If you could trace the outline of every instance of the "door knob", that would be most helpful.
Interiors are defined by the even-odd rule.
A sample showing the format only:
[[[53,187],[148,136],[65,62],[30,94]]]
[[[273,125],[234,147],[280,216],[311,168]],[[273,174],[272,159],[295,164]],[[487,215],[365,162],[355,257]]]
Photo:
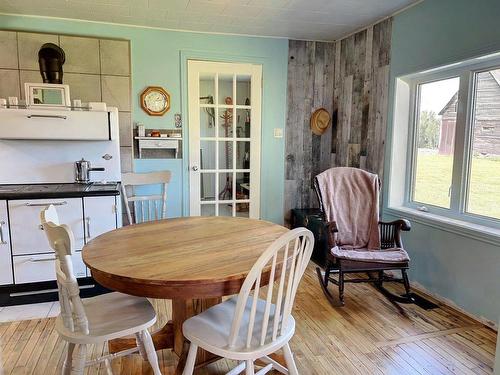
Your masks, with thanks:
[[[192,169],[194,171],[198,171],[199,167],[198,169],[198,166],[193,166]]]

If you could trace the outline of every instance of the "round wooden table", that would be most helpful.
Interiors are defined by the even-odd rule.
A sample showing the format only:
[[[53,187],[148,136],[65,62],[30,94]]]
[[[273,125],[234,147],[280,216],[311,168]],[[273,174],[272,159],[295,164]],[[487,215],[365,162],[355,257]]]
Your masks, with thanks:
[[[176,373],[182,373],[187,350],[182,331],[182,325],[185,320],[220,302],[222,296],[237,294],[246,276],[257,259],[270,244],[289,229],[271,222],[235,217],[186,217],[150,222],[128,226],[103,234],[85,245],[82,252],[84,262],[91,271],[93,278],[100,284],[109,289],[132,295],[172,300],[172,319],[160,330],[152,335],[156,350],[171,348],[180,358]],[[134,337],[110,341],[109,346],[110,353],[136,346]],[[213,361],[216,358],[209,353],[200,351],[197,358],[200,366]],[[262,283],[267,283],[265,272]]]

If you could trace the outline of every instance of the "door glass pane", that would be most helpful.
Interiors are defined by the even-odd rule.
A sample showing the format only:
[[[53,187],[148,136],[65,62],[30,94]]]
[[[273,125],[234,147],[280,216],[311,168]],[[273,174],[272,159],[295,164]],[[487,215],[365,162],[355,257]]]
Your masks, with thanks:
[[[236,216],[239,217],[244,217],[248,218],[249,216],[249,203],[237,203],[236,206]]]
[[[201,216],[215,216],[215,204],[204,204],[202,205],[201,206]]]
[[[458,94],[460,79],[457,77],[423,84],[419,85],[419,99],[417,111],[418,119],[416,133],[416,140],[415,175],[413,195],[413,200],[417,202],[446,208],[450,208],[453,161],[453,154],[457,113]]]
[[[239,200],[249,199],[250,191],[250,173],[236,173],[236,199]]]
[[[203,201],[211,201],[215,200],[215,173],[200,173],[200,199]]]
[[[232,169],[233,167],[233,141],[219,141],[219,169]]]
[[[232,105],[234,96],[233,93],[233,75],[225,74],[219,74],[218,87],[218,104],[223,105]]]
[[[200,108],[200,137],[215,137],[215,108],[204,108]]]
[[[479,215],[500,219],[500,68],[476,74],[474,117],[472,127],[472,143],[467,211]]]
[[[250,142],[248,141],[239,141],[237,142],[236,143],[236,169],[249,169],[250,167]]]
[[[229,109],[221,108],[219,110],[219,137],[225,137],[223,138],[233,137],[233,109]]]
[[[222,203],[220,204],[219,205],[219,212],[218,216],[233,216],[233,204],[231,203]]]
[[[250,110],[244,109],[237,109],[236,112],[237,113],[236,120],[236,136],[239,138],[250,138]]]
[[[200,143],[200,169],[215,169],[215,165],[216,141],[201,140]]]
[[[250,105],[251,89],[251,79],[250,75],[238,75],[236,83],[236,95],[237,105]]]
[[[232,189],[233,183],[232,185],[233,173],[231,172],[229,173],[219,173],[219,200],[229,200],[233,199],[233,187]]]
[[[200,85],[199,89],[200,97],[200,105],[207,104],[214,104],[215,90],[215,75],[212,73],[200,73]]]

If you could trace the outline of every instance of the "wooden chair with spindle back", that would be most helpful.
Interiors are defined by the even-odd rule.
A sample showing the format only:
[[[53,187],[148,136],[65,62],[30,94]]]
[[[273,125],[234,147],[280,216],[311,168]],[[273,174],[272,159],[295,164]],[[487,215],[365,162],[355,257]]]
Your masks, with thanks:
[[[55,206],[51,205],[41,211],[41,222],[51,247],[56,252],[56,274],[61,312],[56,321],[55,327],[60,337],[68,343],[66,357],[62,370],[62,375],[83,375],[85,366],[95,365],[104,362],[106,367],[107,374],[113,374],[110,361],[115,358],[130,354],[139,351],[145,360],[149,361],[155,375],[161,375],[157,358],[152,340],[147,328],[151,327],[156,321],[156,314],[152,306],[146,298],[136,297],[120,293],[109,293],[82,300],[79,295],[79,287],[73,272],[71,257],[74,252],[74,242],[72,230],[65,224],[60,225]],[[135,334],[137,347],[120,352],[104,356],[90,361],[86,361],[87,345],[103,343],[113,339],[129,336]]]
[[[171,177],[171,171],[158,171],[160,172],[136,173],[123,173],[121,185],[122,187],[122,193],[129,224],[135,224],[148,221],[166,219],[167,207],[166,201],[167,199],[167,190]],[[135,188],[148,185],[160,185],[161,189],[160,194],[142,195],[136,195]],[[128,189],[131,193],[127,194]]]
[[[222,357],[240,361],[240,364],[228,373],[233,375],[245,371],[247,375],[255,374],[254,361],[259,360],[267,365],[257,372],[262,375],[274,369],[283,374],[299,375],[288,343],[295,331],[295,321],[291,314],[298,287],[311,256],[314,244],[314,235],[306,228],[297,228],[286,233],[269,246],[267,250],[261,255],[248,274],[237,296],[208,309],[202,313],[185,321],[183,325],[184,336],[191,342],[183,375],[193,374],[198,347]],[[283,348],[287,369],[268,356],[273,353]],[[266,299],[259,299],[260,284],[265,285],[269,279],[269,284],[265,293]],[[277,293],[275,293],[274,282],[277,278]]]

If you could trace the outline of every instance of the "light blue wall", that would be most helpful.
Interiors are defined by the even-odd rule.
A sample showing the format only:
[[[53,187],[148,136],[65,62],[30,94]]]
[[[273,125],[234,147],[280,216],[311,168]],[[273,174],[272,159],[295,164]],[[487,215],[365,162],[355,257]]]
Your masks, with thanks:
[[[409,74],[500,50],[500,23],[497,18],[500,13],[500,1],[496,0],[471,1],[467,0],[428,0],[394,17],[392,36],[391,78],[388,138],[392,132],[392,121],[395,77]],[[412,231],[404,237],[406,246],[412,259],[410,276],[432,292],[449,299],[465,310],[476,315],[497,322],[500,309],[500,247],[484,242],[415,222]],[[389,164],[392,139],[387,139],[386,168],[390,168]],[[385,203],[387,200],[388,181],[384,182]]]
[[[247,62],[263,64],[263,82],[261,180],[261,218],[279,223],[283,223],[284,161],[284,138],[273,138],[273,128],[284,128],[285,120],[288,48],[288,41],[284,39],[277,39],[180,32],[97,23],[17,16],[0,16],[0,29],[8,29],[126,39],[131,40],[132,82],[133,120],[144,122],[148,128],[173,128],[173,114],[182,112],[184,125],[183,163],[181,167],[182,179],[178,180],[179,184],[171,195],[174,212],[181,212],[187,216],[189,205],[188,176],[188,154],[186,72],[185,66],[187,58],[200,58],[218,61]],[[165,116],[157,118],[148,116],[140,109],[138,95],[147,85],[159,85],[164,87],[171,93],[171,109]],[[155,168],[167,168],[168,162],[155,161],[153,164],[138,162],[135,167],[135,171],[147,171],[154,163]]]

